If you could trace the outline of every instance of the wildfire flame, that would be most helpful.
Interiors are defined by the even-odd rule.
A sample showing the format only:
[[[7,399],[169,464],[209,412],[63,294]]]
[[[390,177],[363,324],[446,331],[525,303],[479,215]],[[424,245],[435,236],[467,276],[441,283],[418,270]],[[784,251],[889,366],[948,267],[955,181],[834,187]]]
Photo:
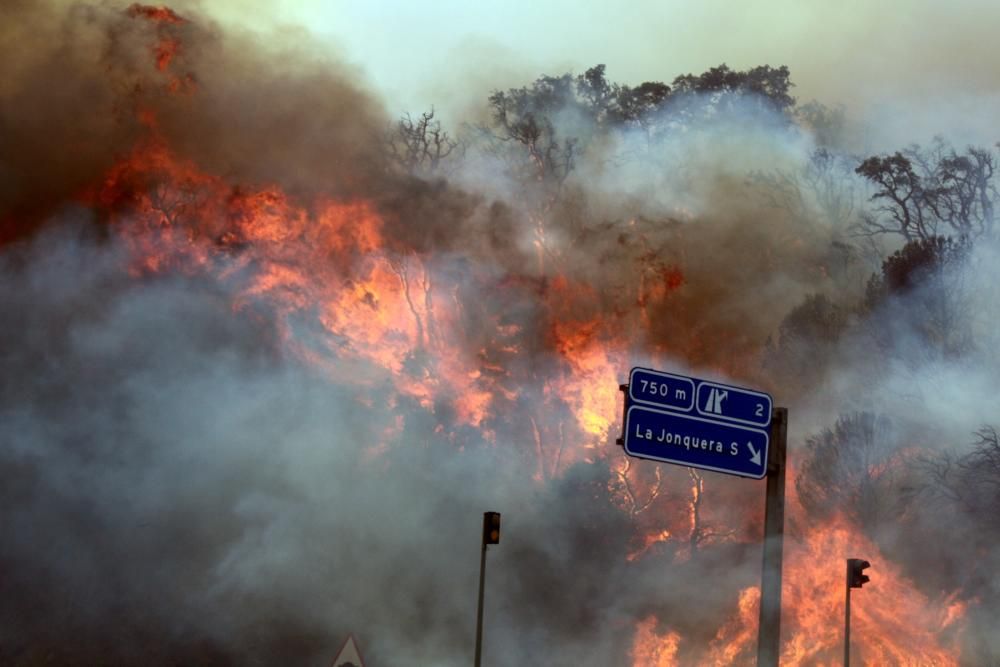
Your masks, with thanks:
[[[668,631],[663,634],[657,633],[656,629],[657,621],[655,616],[650,616],[638,622],[636,628],[632,656],[635,665],[642,665],[648,667],[670,667],[677,664],[676,657],[681,637],[676,632]]]
[[[805,542],[787,549],[787,562],[783,593],[784,603],[782,663],[791,665],[840,664],[842,659],[846,558],[861,554],[878,568],[870,583],[852,593],[852,656],[859,664],[898,665],[957,665],[954,646],[942,645],[943,632],[953,621],[949,606],[945,600],[928,600],[877,547],[842,519],[837,519],[817,530],[808,532]]]
[[[284,346],[304,360],[336,374],[349,366],[329,361],[357,360],[381,369],[385,377],[338,378],[362,384],[391,380],[399,400],[410,400],[432,413],[450,411],[447,429],[459,424],[482,430],[488,439],[498,413],[521,397],[511,370],[496,361],[516,354],[523,343],[521,327],[496,319],[489,339],[470,339],[462,324],[466,314],[458,280],[447,278],[430,256],[394,249],[385,237],[385,222],[372,202],[316,197],[306,200],[288,195],[274,184],[234,184],[176,153],[165,140],[151,111],[137,108],[145,132],[133,149],[82,197],[101,211],[130,248],[134,274],[173,272],[210,274],[223,282],[239,275],[241,287],[233,308],[246,309],[263,302],[277,315]],[[844,557],[862,554],[876,565],[872,584],[855,596],[853,636],[860,665],[955,665],[956,649],[942,640],[963,616],[965,606],[953,600],[928,600],[867,540],[842,519],[808,529],[803,538],[786,540],[782,665],[839,665],[842,647]],[[577,305],[599,300],[593,289],[559,274],[550,279],[541,296],[552,322],[548,336],[559,370],[544,378],[542,411],[557,403],[569,411],[572,431],[555,433],[532,419],[539,482],[558,475],[573,461],[622,456],[608,444],[620,416],[618,380],[628,361],[628,341],[618,332],[620,320],[604,313],[581,319]],[[659,628],[655,615],[635,624],[631,655],[635,666],[752,664],[755,655],[758,589],[742,590],[734,613],[703,650],[685,645],[685,638],[675,630]],[[193,76],[174,71],[184,47],[175,30],[187,21],[168,8],[133,5],[127,15],[156,23],[159,42],[151,47],[155,66],[170,94],[193,93]],[[639,539],[628,561],[641,560],[654,545],[686,536],[689,508],[680,503],[675,517],[661,520]],[[641,312],[683,286],[686,279],[677,268],[661,268],[636,299]],[[635,497],[654,497],[664,483],[625,469],[621,474]],[[631,506],[636,515],[647,507],[633,498]]]
[[[843,664],[846,555],[865,554],[873,564],[873,581],[852,594],[852,659],[858,664],[906,667],[957,665],[957,634],[949,631],[965,610],[962,604],[947,600],[928,600],[877,548],[841,519],[809,532],[803,542],[786,538],[782,601],[782,666],[831,666]],[[686,648],[675,633],[654,633],[655,623],[643,622],[636,627],[633,643],[634,665],[712,665],[755,664],[760,588],[750,587],[740,593],[737,611],[717,632],[706,653],[680,662],[675,656]]]

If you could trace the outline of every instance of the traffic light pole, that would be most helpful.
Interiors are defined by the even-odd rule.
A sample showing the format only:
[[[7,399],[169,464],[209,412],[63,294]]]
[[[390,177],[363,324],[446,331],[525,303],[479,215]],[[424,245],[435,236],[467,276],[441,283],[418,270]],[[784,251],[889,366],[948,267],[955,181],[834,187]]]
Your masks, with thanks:
[[[850,613],[851,591],[851,566],[848,560],[847,569],[847,573],[845,579],[846,592],[845,613],[845,630],[844,661],[844,667],[849,667],[850,661]]]
[[[785,482],[787,431],[787,408],[774,408],[772,414],[771,439],[768,456],[766,484],[765,526],[762,581],[759,617],[757,666],[762,667],[777,667],[780,653],[780,624]]]
[[[475,652],[474,663],[475,667],[481,667],[482,634],[483,628],[484,592],[484,588],[487,545],[484,540],[481,546],[481,556],[479,586]]]
[[[475,667],[480,667],[481,661],[483,624],[484,592],[486,557],[487,545],[492,544],[499,544],[500,536],[500,524],[501,516],[499,512],[489,511],[484,513],[481,540],[481,556],[476,635],[475,656],[474,661]]]
[[[870,581],[869,577],[863,574],[864,570],[871,566],[867,560],[856,558],[848,558],[846,561],[846,571],[845,584],[846,588],[845,607],[845,632],[844,663],[845,667],[849,667],[850,659],[850,630],[851,612],[850,608],[851,600],[851,588],[862,588],[864,584]]]

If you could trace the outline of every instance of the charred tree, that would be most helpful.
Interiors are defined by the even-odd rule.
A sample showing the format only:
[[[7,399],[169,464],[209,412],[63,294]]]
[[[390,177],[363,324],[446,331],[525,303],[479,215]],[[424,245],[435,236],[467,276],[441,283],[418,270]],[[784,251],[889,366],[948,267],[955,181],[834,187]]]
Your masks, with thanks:
[[[435,115],[433,108],[416,118],[406,112],[386,134],[384,143],[389,161],[408,174],[424,176],[433,175],[448,171],[447,167],[464,153],[465,144],[449,135]]]
[[[884,261],[881,272],[872,276],[868,284],[862,309],[866,316],[865,326],[884,355],[904,354],[916,360],[928,355],[956,358],[971,352],[973,341],[969,313],[969,289],[966,285],[964,270],[972,248],[972,241],[968,238],[956,239],[939,237],[913,239]]]
[[[795,482],[800,501],[808,513],[816,518],[825,519],[840,512],[865,530],[872,530],[896,511],[896,482],[903,454],[896,442],[893,426],[886,417],[868,412],[859,412],[840,416],[834,426],[806,438],[807,455]]]
[[[907,241],[925,240],[939,236],[972,237],[993,236],[999,192],[996,181],[996,157],[991,150],[979,147],[970,147],[963,153],[959,153],[939,139],[930,148],[924,149],[916,145],[890,155],[872,156],[862,161],[855,171],[876,189],[870,200],[875,207],[862,216],[862,221],[856,228],[860,235],[899,235]]]

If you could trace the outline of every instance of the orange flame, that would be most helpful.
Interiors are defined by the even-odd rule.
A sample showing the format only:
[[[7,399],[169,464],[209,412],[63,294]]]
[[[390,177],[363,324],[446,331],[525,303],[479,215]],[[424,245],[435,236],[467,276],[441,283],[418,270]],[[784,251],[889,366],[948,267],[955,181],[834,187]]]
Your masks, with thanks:
[[[924,596],[875,545],[850,527],[845,521],[835,521],[832,525],[810,531],[804,544],[795,544],[786,550],[789,557],[785,576],[783,632],[787,638],[783,643],[782,662],[791,665],[839,664],[842,659],[846,558],[862,556],[872,563],[872,581],[862,589],[852,591],[852,655],[859,664],[898,665],[957,665],[954,646],[942,646],[943,631],[953,620],[959,610]]]
[[[143,5],[136,3],[128,8],[127,15],[133,18],[141,18],[156,24],[159,41],[152,48],[156,68],[159,72],[166,73],[171,64],[181,51],[181,39],[167,31],[171,28],[187,23],[187,20],[177,14],[171,8]],[[182,76],[170,76],[168,84],[168,91],[175,93],[183,91],[191,92],[194,84],[193,78],[189,73]]]
[[[657,621],[655,616],[650,616],[637,623],[631,653],[634,665],[646,667],[673,667],[677,664],[677,656],[680,640],[680,635],[673,631],[667,631],[664,635],[656,632]]]
[[[134,17],[142,17],[157,23],[178,24],[187,22],[170,8],[163,6],[158,7],[135,3],[127,9],[128,16]]]

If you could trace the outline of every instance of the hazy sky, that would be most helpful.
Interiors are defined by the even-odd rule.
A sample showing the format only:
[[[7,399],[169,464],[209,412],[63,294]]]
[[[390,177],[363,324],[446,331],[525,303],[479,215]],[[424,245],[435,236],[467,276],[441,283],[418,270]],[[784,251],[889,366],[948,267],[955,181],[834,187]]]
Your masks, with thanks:
[[[520,0],[494,3],[442,0],[431,2],[377,2],[256,0],[256,10],[249,12],[245,1],[232,6],[206,3],[216,14],[261,28],[297,23],[315,34],[334,52],[362,69],[369,83],[385,97],[390,112],[421,109],[433,104],[448,111],[482,98],[491,89],[526,84],[542,73],[581,72],[592,64],[607,63],[609,79],[635,84],[645,80],[670,80],[680,73],[699,72],[724,62],[737,69],[763,64],[790,66],[798,98],[848,104],[853,114],[894,126],[905,125],[916,135],[952,130],[972,136],[985,133],[994,140],[993,121],[999,111],[1000,69],[993,52],[1000,11],[1000,3],[987,0],[938,1],[934,0],[765,0],[734,2],[727,0],[632,0],[626,3]]]

